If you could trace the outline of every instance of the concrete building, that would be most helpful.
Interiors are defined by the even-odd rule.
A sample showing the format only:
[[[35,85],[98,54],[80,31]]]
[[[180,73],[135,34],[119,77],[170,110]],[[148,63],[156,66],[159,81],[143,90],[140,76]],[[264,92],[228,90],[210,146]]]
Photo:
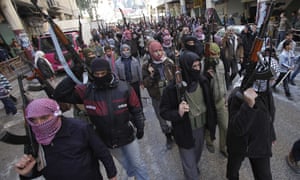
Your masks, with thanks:
[[[240,16],[244,13],[246,17],[253,20],[255,19],[257,4],[257,0],[159,0],[155,0],[150,2],[151,13],[156,14],[158,19],[163,16],[167,17],[170,13],[171,16],[177,16],[183,14],[182,5],[183,1],[185,2],[186,14],[190,16],[196,16],[194,17],[200,16],[205,13],[205,8],[206,10],[207,4],[213,3],[218,14],[221,20],[225,14],[229,15],[233,15],[237,23],[241,22],[240,21]],[[276,0],[275,13],[283,9],[290,12],[297,10],[300,6],[300,0]]]
[[[19,41],[22,47],[28,52],[32,51],[30,39],[34,35],[38,36],[44,33],[44,27],[45,21],[39,12],[31,2],[30,0],[0,0],[0,37],[5,43],[9,45],[12,41],[13,38]],[[39,0],[37,4],[43,11],[48,13],[52,18],[60,20],[66,20],[70,19],[77,18],[79,14],[79,10],[74,0],[50,0],[44,1]]]

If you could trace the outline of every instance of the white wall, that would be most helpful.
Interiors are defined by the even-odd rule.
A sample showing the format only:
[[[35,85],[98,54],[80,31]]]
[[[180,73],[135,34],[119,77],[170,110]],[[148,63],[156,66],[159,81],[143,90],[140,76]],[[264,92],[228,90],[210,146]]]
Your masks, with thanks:
[[[227,14],[229,18],[230,13],[231,14],[235,14],[238,15],[234,17],[235,19],[236,24],[240,24],[240,16],[243,12],[244,9],[243,4],[242,2],[241,4],[241,0],[228,0],[227,2],[219,5],[216,5],[215,7],[219,16],[222,21],[224,14]]]
[[[70,20],[56,21],[54,22],[63,30],[61,31],[66,31],[79,30],[79,24],[78,19],[72,19],[74,20]],[[84,43],[88,44],[89,43],[91,38],[90,27],[90,23],[89,21],[85,19],[81,19],[82,29],[82,34],[84,42]]]

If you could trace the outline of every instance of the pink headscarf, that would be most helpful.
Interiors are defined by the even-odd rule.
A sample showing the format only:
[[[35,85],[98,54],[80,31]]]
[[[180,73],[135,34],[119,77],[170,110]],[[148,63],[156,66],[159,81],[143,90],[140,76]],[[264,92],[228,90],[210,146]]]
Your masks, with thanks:
[[[61,127],[61,121],[59,117],[61,113],[59,106],[54,100],[47,98],[42,98],[40,99],[36,99],[29,103],[26,109],[25,114],[26,119],[28,123],[32,128],[32,130],[35,135],[37,142],[43,145],[48,145],[50,144]],[[39,124],[35,123],[30,119],[40,117],[46,115],[54,115],[54,118],[49,119]]]
[[[163,62],[163,60],[165,56],[165,54],[161,44],[157,41],[152,41],[151,43],[150,41],[149,47],[149,51],[150,55],[155,62],[153,63]],[[157,51],[159,51],[162,53],[157,53]]]

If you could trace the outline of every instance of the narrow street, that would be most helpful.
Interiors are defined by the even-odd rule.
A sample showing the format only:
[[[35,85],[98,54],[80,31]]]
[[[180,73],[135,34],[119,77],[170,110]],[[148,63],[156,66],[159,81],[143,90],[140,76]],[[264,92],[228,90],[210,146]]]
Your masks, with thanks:
[[[184,180],[183,173],[177,147],[174,143],[172,150],[167,150],[165,144],[165,138],[160,129],[158,121],[155,116],[150,100],[146,91],[142,91],[144,111],[146,117],[145,128],[145,134],[143,139],[139,141],[141,150],[149,172],[151,180]],[[279,92],[274,94],[277,111],[275,124],[277,136],[277,140],[273,149],[273,156],[271,160],[272,171],[274,180],[296,180],[300,178],[290,170],[285,161],[285,157],[290,149],[294,141],[299,138],[300,120],[299,122],[300,112],[300,78],[297,76],[296,81],[297,86],[290,86],[295,101],[288,100],[284,95],[282,87],[278,87]],[[214,154],[208,152],[205,147],[199,166],[201,173],[201,180],[225,180],[227,160],[219,153],[217,140],[215,143],[216,151]],[[0,180],[14,180],[19,179],[12,166],[23,153],[23,146],[19,145],[11,145],[0,142]],[[18,134],[24,134],[22,108],[21,99],[19,95],[17,81],[12,82],[14,89],[13,94],[18,97],[18,113],[14,116],[6,116],[1,103],[0,110],[0,125],[9,131]],[[248,160],[245,161],[240,172],[240,180],[253,180],[252,172]],[[44,92],[30,92],[33,98],[44,97]],[[125,173],[117,162],[119,175],[119,179],[124,179]],[[72,111],[66,113],[66,117],[72,115]],[[102,168],[102,174],[106,177],[105,173]]]

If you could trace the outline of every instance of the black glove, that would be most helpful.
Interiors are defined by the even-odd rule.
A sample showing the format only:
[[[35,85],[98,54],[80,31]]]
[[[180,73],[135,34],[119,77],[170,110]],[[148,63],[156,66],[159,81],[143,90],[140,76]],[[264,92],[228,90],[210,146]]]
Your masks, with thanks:
[[[144,133],[144,131],[142,130],[137,130],[136,135],[137,139],[141,139],[143,137]]]

